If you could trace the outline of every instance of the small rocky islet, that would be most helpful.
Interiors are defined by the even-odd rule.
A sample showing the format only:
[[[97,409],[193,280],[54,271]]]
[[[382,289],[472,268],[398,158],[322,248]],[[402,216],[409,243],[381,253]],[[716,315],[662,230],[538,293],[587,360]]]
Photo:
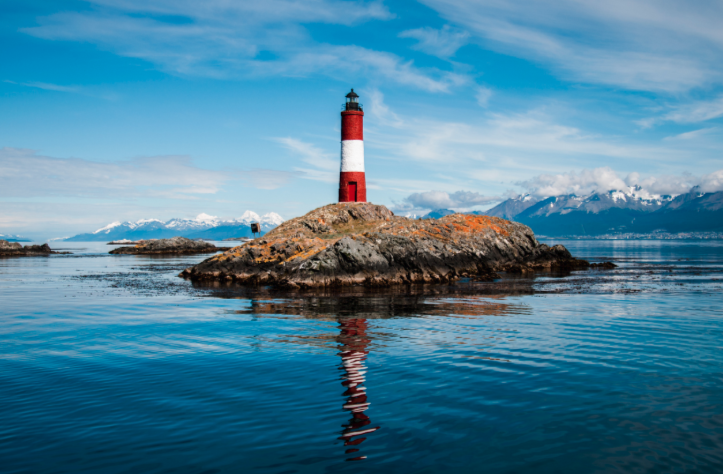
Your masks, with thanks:
[[[482,281],[491,281],[499,277],[498,272],[524,273],[540,270],[573,270],[590,268],[590,262],[574,258],[563,245],[549,246],[538,242],[530,228],[522,224],[495,217],[455,214],[436,219],[418,220],[397,216],[384,206],[370,203],[338,203],[319,208],[303,216],[285,222],[264,236],[215,256],[183,271],[179,276],[197,281],[231,281],[246,285],[272,285],[285,288],[305,288],[361,285],[371,287],[416,283],[444,283],[466,278]]]
[[[214,253],[223,250],[208,242],[192,240],[184,237],[175,237],[168,239],[164,239],[140,241],[133,246],[127,246],[116,248],[108,253],[118,255],[162,255],[210,253]]]
[[[118,240],[112,241],[107,243],[107,245],[126,245],[128,244],[137,245],[145,243],[151,240],[158,240],[156,239],[140,240],[134,241],[127,239],[120,239],[122,240]]]
[[[0,240],[0,257],[20,257],[43,256],[54,254],[70,254],[70,252],[63,252],[53,251],[48,244],[36,245],[29,245],[23,246],[17,242],[10,242],[6,240]]]

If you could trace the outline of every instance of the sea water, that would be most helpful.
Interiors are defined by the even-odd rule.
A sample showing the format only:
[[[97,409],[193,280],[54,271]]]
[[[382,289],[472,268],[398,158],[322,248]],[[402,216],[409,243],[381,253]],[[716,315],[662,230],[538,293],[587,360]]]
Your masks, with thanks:
[[[106,244],[55,244],[75,254],[44,257],[0,259],[0,473],[307,473],[328,472],[461,473],[723,472],[723,244],[719,241],[561,241],[578,257],[617,263],[617,269],[502,277],[501,281],[395,289],[288,294],[267,288],[199,287],[175,276],[183,269],[209,256],[156,257],[108,255]]]

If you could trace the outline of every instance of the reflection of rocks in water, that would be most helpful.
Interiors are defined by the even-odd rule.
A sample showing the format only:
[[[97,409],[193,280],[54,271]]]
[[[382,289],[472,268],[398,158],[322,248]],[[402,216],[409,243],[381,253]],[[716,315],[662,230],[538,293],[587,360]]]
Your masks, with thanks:
[[[501,297],[436,298],[416,296],[397,297],[344,297],[277,299],[261,299],[249,298],[247,307],[233,312],[237,314],[260,316],[282,315],[294,318],[327,321],[359,320],[399,318],[418,318],[440,316],[450,318],[475,318],[488,316],[499,317],[509,317],[530,312],[530,308],[526,305],[507,302]],[[323,330],[319,332],[303,333],[290,333],[260,338],[270,342],[300,345],[323,350],[337,349],[337,344],[344,344],[337,333]],[[369,348],[380,349],[390,342],[386,334],[376,332],[372,343],[370,336]]]
[[[367,346],[370,341],[366,333],[367,323],[365,319],[341,319],[340,324],[341,333],[338,339],[339,354],[342,359],[342,367],[344,371],[342,385],[347,389],[342,395],[348,398],[343,405],[343,410],[351,412],[351,417],[338,438],[344,442],[346,449],[345,454],[352,455],[346,461],[356,461],[366,459],[366,456],[362,455],[358,446],[367,440],[367,435],[379,429],[380,427],[371,427],[371,419],[364,413],[369,407],[370,403],[364,386],[366,370],[364,362],[368,353]]]
[[[353,317],[359,319],[384,319],[396,317],[443,316],[500,316],[513,315],[526,310],[524,306],[505,302],[503,297],[494,297],[490,296],[478,297],[471,296],[458,298],[417,296],[365,296],[305,297],[277,299],[250,298],[250,306],[235,312],[239,314],[270,315],[285,315],[301,317],[309,319],[334,320],[340,317]]]
[[[253,288],[211,289],[213,296],[227,297],[249,301],[250,306],[235,311],[240,314],[252,314],[256,315],[277,314],[301,317],[309,319],[335,320],[339,317],[350,317],[368,319],[383,319],[395,317],[411,317],[429,315],[453,316],[458,315],[505,315],[519,312],[518,305],[503,302],[510,293],[487,293],[484,286],[472,282],[453,285],[412,285],[387,291],[379,289],[351,288],[338,291],[282,292],[267,288]],[[509,288],[515,288],[515,294],[532,294],[528,280],[510,280]]]
[[[462,280],[449,284],[414,284],[381,288],[352,287],[332,288],[317,288],[305,290],[278,289],[269,286],[253,287],[246,287],[230,281],[192,281],[193,289],[207,292],[212,296],[224,298],[274,298],[317,297],[321,298],[330,297],[353,297],[444,296],[451,297],[469,295],[523,295],[534,294],[533,285],[536,281],[531,277],[522,277],[512,275],[494,282],[479,282],[467,280]],[[545,276],[566,276],[570,273],[560,273],[546,272]]]

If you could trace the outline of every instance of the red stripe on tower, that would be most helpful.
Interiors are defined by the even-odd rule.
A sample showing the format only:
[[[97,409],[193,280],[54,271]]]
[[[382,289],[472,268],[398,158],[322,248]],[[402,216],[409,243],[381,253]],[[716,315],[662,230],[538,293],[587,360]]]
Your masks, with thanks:
[[[363,118],[364,114],[361,106],[358,102],[358,95],[352,90],[346,97],[345,110],[341,112],[342,123],[341,128],[341,163],[339,193],[339,202],[366,202],[366,189],[364,159],[363,132]]]

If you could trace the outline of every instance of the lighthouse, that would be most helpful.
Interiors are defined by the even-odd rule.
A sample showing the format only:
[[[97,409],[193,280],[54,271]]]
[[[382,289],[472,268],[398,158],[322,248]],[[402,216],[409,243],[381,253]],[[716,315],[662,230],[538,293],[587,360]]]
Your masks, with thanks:
[[[359,97],[352,88],[350,93],[346,95],[346,102],[341,113],[341,162],[339,192],[339,202],[366,202],[366,189],[364,159],[363,132],[363,118],[364,114],[361,105],[358,101]]]

